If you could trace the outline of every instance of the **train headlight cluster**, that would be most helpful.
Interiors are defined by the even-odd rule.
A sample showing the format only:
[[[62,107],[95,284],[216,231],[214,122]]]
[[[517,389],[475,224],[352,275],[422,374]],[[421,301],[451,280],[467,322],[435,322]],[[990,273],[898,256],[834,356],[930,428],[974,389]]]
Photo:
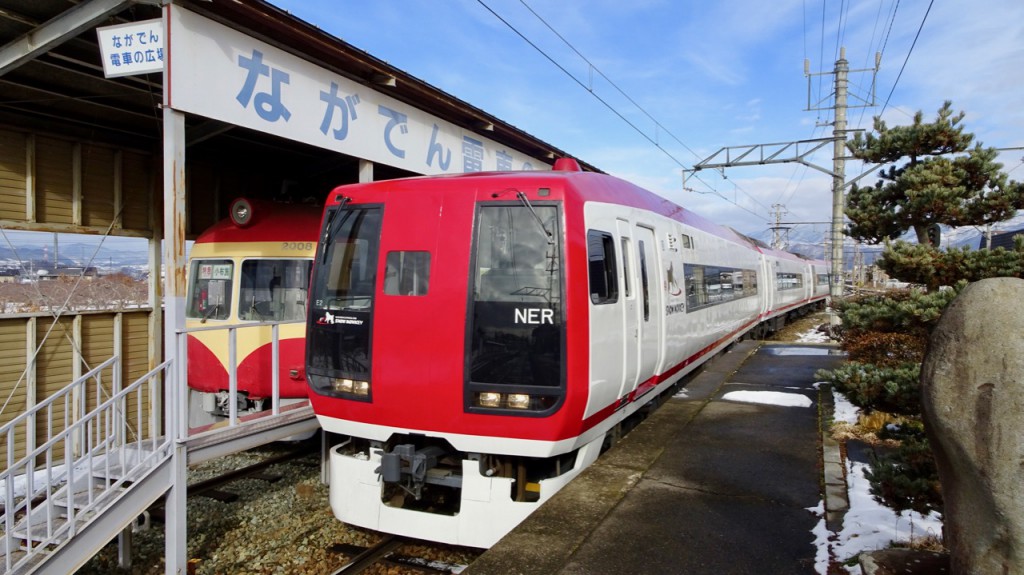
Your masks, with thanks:
[[[331,383],[332,390],[339,393],[351,394],[364,397],[369,395],[370,389],[370,383],[367,381],[355,380],[347,378],[332,378]]]
[[[369,381],[347,378],[326,376],[313,373],[307,373],[307,380],[311,388],[319,394],[365,401],[370,400],[372,386]]]
[[[509,409],[523,410],[530,409],[534,400],[530,394],[518,393],[480,392],[476,394],[476,406],[484,408]]]

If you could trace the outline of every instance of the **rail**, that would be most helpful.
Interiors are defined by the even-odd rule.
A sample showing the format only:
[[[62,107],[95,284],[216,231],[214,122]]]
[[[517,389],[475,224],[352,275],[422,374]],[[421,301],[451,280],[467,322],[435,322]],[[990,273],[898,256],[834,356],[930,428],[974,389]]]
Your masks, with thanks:
[[[3,527],[3,563],[5,572],[11,573],[38,563],[43,555],[56,549],[74,536],[117,500],[117,496],[170,458],[173,451],[173,439],[160,433],[160,415],[155,406],[161,405],[162,382],[167,378],[171,360],[164,362],[126,387],[121,387],[121,358],[115,355],[0,428],[0,445],[5,448],[6,467],[0,474],[3,508],[0,521]],[[42,443],[35,438],[41,433],[45,434]],[[88,410],[90,402],[96,406]]]

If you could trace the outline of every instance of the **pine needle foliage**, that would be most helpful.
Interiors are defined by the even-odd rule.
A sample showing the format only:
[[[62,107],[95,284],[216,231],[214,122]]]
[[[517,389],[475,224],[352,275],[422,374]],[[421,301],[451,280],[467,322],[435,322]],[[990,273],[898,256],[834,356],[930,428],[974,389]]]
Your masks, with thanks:
[[[1024,185],[1008,178],[994,148],[986,148],[963,129],[964,112],[955,113],[947,100],[929,123],[919,111],[910,125],[891,127],[876,116],[872,133],[858,134],[846,145],[853,156],[869,163],[886,164],[873,186],[852,186],[846,200],[847,234],[859,241],[886,246],[877,265],[892,277],[921,288],[898,290],[833,302],[841,318],[840,341],[850,360],[836,370],[818,373],[867,413],[881,411],[905,416],[906,423],[889,432],[890,438],[900,440],[900,447],[874,459],[868,476],[874,498],[898,512],[941,510],[941,488],[921,420],[920,369],[929,335],[946,307],[968,283],[991,277],[1024,277],[1024,237],[1017,237],[1013,249],[975,250],[960,248],[943,250],[932,244],[934,227],[982,226],[1008,219],[1024,208]],[[912,231],[917,243],[898,239]]]

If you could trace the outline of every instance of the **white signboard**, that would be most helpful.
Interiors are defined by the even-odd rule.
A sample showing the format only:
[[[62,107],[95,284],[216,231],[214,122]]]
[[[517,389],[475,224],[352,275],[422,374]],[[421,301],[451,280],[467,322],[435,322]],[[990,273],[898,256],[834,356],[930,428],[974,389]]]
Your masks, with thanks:
[[[170,107],[418,173],[433,174],[491,171],[549,169],[550,165],[433,116],[421,110],[246,35],[172,4],[168,6],[170,58],[165,83]]]
[[[114,77],[159,72],[163,71],[164,58],[163,19],[149,20],[98,28],[97,33],[105,75],[107,78]]]

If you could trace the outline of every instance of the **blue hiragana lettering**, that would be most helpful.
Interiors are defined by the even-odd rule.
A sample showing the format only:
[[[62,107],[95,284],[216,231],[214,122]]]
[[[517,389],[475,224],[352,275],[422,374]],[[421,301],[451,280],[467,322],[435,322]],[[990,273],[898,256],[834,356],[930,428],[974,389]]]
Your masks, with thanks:
[[[463,136],[463,161],[464,165],[463,172],[478,172],[483,170],[483,143],[467,136]]]
[[[281,100],[281,84],[289,84],[289,73],[269,66],[263,63],[263,55],[260,51],[253,49],[251,57],[239,56],[238,61],[239,66],[248,71],[245,83],[235,99],[246,109],[252,100],[257,115],[264,120],[274,122],[282,118],[287,122],[290,118],[290,112]],[[271,91],[253,94],[260,76],[268,76],[271,80]]]
[[[408,127],[407,123],[408,119],[407,115],[379,104],[378,111],[379,114],[391,119],[384,128],[384,137],[385,145],[392,154],[399,158],[405,158],[405,151],[396,147],[391,139],[392,132],[398,126],[401,134],[408,134]]]
[[[323,119],[320,126],[320,131],[325,135],[332,124],[335,109],[338,108],[341,118],[341,127],[333,130],[333,137],[337,140],[343,140],[347,137],[349,116],[354,122],[357,118],[356,105],[361,101],[357,94],[341,97],[338,92],[339,87],[336,83],[331,82],[330,92],[320,91],[320,100],[326,103],[326,107]]]
[[[439,126],[434,123],[426,162],[428,166],[432,166],[435,153],[438,157],[438,164],[441,169],[446,171],[450,165],[451,157],[451,150],[443,147],[437,140],[437,136],[439,132]]]
[[[534,168],[530,162],[524,162],[523,167],[522,165],[522,170],[526,171],[530,171],[534,170]]]
[[[112,43],[112,45],[116,48],[121,48],[123,44],[122,45],[122,40],[120,35],[114,35],[111,37]]]

